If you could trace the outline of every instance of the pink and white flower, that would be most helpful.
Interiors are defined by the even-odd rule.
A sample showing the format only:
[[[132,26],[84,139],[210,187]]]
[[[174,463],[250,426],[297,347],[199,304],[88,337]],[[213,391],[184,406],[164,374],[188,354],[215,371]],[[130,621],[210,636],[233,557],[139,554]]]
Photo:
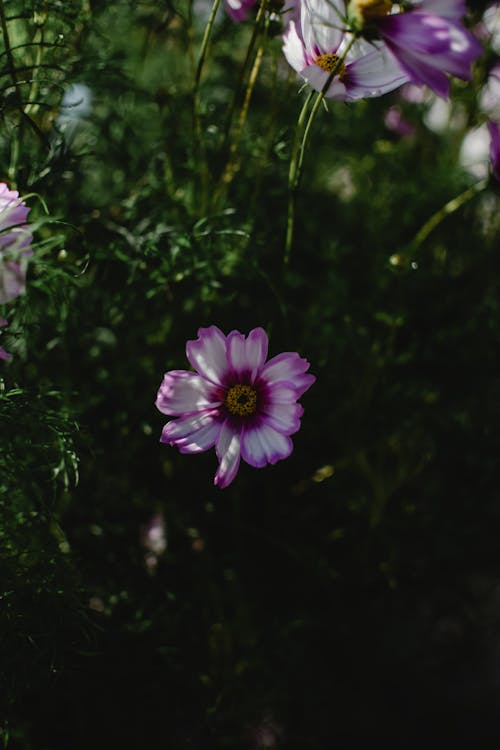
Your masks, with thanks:
[[[328,84],[325,97],[337,100],[351,101],[380,96],[395,89],[411,79],[381,41],[368,42],[360,38],[354,39],[343,27],[343,22],[338,0],[302,0],[300,25],[291,20],[283,39],[283,52],[290,65],[319,93]]]
[[[219,465],[214,482],[221,488],[227,487],[236,476],[241,458],[252,466],[260,468],[286,458],[292,453],[293,445],[290,436],[299,430],[303,407],[296,401],[315,381],[315,377],[308,373],[309,362],[294,352],[284,352],[266,362],[268,350],[268,337],[262,328],[254,328],[246,337],[235,329],[226,336],[217,326],[198,329],[198,339],[186,343],[187,358],[195,371],[175,370],[166,373],[157,395],[156,406],[163,413],[177,418],[168,422],[163,430],[160,441],[176,447],[183,453],[199,453],[215,447]]]
[[[29,257],[33,252],[30,246],[33,238],[26,221],[30,210],[20,198],[18,192],[9,190],[5,183],[0,183],[0,305],[14,299],[25,291],[27,262]]]

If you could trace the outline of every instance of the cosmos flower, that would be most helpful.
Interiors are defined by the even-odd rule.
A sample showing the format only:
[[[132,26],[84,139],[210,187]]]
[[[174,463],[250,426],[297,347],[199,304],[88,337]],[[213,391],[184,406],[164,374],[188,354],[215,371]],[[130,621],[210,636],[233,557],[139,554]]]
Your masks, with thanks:
[[[331,77],[330,83],[325,93],[325,97],[338,100],[352,101],[379,96],[395,89],[409,80],[409,76],[401,68],[396,60],[381,41],[370,42],[354,38],[344,30],[340,8],[330,0],[304,0],[301,4],[301,13],[300,24],[291,20],[284,36],[283,52],[290,65],[317,91],[322,91]]]
[[[477,40],[460,22],[466,11],[464,0],[423,0],[411,4],[411,8],[402,12],[393,12],[393,3],[379,0],[350,0],[351,16],[359,25],[365,23],[366,29],[377,34],[381,38],[412,82],[428,86],[438,95],[444,98],[448,98],[450,85],[447,73],[465,80],[471,80],[471,64],[482,52],[482,48]]]
[[[9,190],[5,183],[0,183],[0,305],[11,301],[25,291],[27,261],[33,251],[30,247],[32,240],[32,235],[26,223],[27,217],[30,210],[20,198],[18,192]]]
[[[497,180],[500,180],[500,123],[491,121],[488,121],[488,128],[491,140],[490,145],[490,158],[493,174]]]
[[[249,464],[259,468],[288,457],[294,449],[290,436],[299,430],[303,407],[296,401],[315,381],[315,376],[306,373],[310,364],[294,352],[284,352],[267,361],[268,339],[263,328],[254,328],[246,337],[236,330],[226,336],[215,325],[198,330],[198,339],[186,343],[187,358],[196,371],[174,370],[166,373],[157,395],[156,406],[164,414],[176,417],[165,425],[160,441],[179,448],[181,453],[199,453],[215,447],[219,465],[214,482],[221,488],[227,487],[236,476],[241,458]]]

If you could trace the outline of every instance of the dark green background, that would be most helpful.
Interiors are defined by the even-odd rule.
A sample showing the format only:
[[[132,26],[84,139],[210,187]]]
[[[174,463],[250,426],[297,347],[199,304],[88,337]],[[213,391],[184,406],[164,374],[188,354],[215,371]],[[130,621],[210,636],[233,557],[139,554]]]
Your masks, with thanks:
[[[454,112],[461,111],[461,128],[435,135],[421,121],[429,104],[406,104],[397,93],[355,105],[332,104],[315,121],[297,199],[295,237],[290,265],[283,267],[288,167],[294,128],[305,95],[282,59],[279,37],[269,37],[239,151],[241,167],[223,199],[203,206],[203,179],[209,200],[226,161],[225,125],[233,97],[242,104],[239,76],[253,23],[236,26],[220,11],[199,92],[199,125],[206,158],[205,174],[193,117],[190,48],[195,60],[201,43],[203,6],[189,8],[165,3],[93,2],[84,6],[73,3],[4,3],[13,42],[37,44],[12,51],[18,74],[42,79],[30,122],[21,116],[8,65],[1,69],[4,95],[0,148],[4,181],[15,179],[22,194],[35,192],[48,203],[49,221],[36,197],[29,199],[41,247],[34,253],[27,294],[0,312],[12,322],[1,343],[16,355],[2,370],[0,484],[0,724],[4,747],[43,750],[102,748],[255,748],[266,726],[277,747],[318,749],[380,741],[399,747],[448,740],[498,740],[500,685],[499,423],[500,419],[500,278],[498,188],[493,184],[441,224],[418,249],[411,240],[429,217],[474,182],[457,163],[462,134],[483,120],[475,98],[495,57],[490,50],[475,68],[475,82],[454,87]],[[185,342],[210,323],[244,332],[261,325],[270,333],[270,356],[291,349],[306,357],[318,381],[302,399],[306,411],[289,460],[259,471],[243,464],[234,483],[224,492],[212,487],[216,455],[184,456],[157,441],[165,420],[153,405],[164,371],[186,368]],[[74,80],[93,90],[93,108],[70,139],[57,123],[62,91]],[[164,515],[169,543],[153,575],[145,565],[140,530],[160,511]],[[395,102],[417,131],[403,140],[384,128],[384,111]],[[18,85],[25,105],[32,84]],[[35,68],[41,40],[45,68]]]

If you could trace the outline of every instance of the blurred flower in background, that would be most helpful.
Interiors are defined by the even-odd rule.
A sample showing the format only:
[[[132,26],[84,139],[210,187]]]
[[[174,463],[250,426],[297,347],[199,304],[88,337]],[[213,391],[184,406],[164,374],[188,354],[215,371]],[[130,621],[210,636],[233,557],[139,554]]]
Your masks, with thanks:
[[[493,174],[497,180],[500,180],[500,123],[491,121],[489,121],[487,125],[490,137],[490,149],[489,153]]]
[[[400,107],[394,105],[387,109],[384,116],[384,123],[387,129],[391,131],[396,135],[402,138],[411,136],[415,134],[416,128],[407,120],[403,116]]]
[[[473,176],[479,179],[483,179],[487,176],[489,168],[488,166],[489,160],[490,137],[488,133],[487,125],[484,124],[467,132],[463,139],[460,149],[459,156],[459,161],[463,168]]]
[[[11,191],[5,183],[0,183],[0,304],[4,304],[13,300],[25,291],[27,262],[33,252],[30,246],[33,238],[30,230],[26,222],[30,210],[20,198],[17,191]]]
[[[144,560],[146,566],[152,573],[157,565],[160,558],[165,552],[167,548],[167,539],[165,519],[163,513],[155,513],[141,529],[141,543],[145,550],[146,550]]]
[[[249,10],[256,4],[256,0],[225,0],[225,8],[228,13],[235,22],[240,22],[246,19],[249,13]]]
[[[73,83],[65,92],[61,104],[61,111],[56,120],[56,124],[60,132],[63,133],[65,142],[68,144],[72,143],[79,127],[84,120],[89,117],[92,110],[93,95],[91,90],[86,84],[80,83]]]
[[[282,738],[283,728],[278,724],[274,720],[271,716],[266,715],[262,719],[260,723],[252,729],[251,734],[253,742],[253,750],[269,750],[278,747],[278,744]]]

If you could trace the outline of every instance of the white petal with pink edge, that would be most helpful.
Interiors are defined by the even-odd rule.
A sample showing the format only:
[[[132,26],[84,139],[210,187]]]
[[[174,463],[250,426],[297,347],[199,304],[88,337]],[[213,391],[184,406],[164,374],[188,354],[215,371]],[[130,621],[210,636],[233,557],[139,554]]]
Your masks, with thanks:
[[[233,331],[228,335],[227,344],[228,360],[232,370],[237,377],[248,377],[252,385],[257,374],[264,364],[267,356],[268,348],[268,340],[267,335],[262,328],[256,328],[251,331],[246,339],[242,334],[237,331]]]
[[[175,440],[175,444],[181,453],[185,453],[193,454],[203,452],[214,447],[220,433],[222,422],[218,419],[214,419],[212,422],[207,424],[191,434],[182,439]]]
[[[210,427],[215,424],[222,424],[219,408],[200,412],[172,420],[166,424],[162,432],[161,441],[172,445],[177,445],[178,441],[182,441],[203,429]]]
[[[220,385],[224,383],[224,378],[228,370],[228,366],[226,344],[226,337],[217,326],[211,326],[207,328],[200,328],[198,331],[198,339],[186,342],[186,352],[189,362],[198,373],[212,382]]]
[[[188,414],[220,406],[221,402],[217,389],[214,385],[197,374],[183,370],[174,370],[166,373],[157,395],[156,406],[162,413],[173,416]]]
[[[261,370],[260,377],[268,384],[281,381],[294,381],[296,376],[305,373],[310,365],[306,359],[302,358],[295,352],[284,352],[270,359]]]
[[[240,463],[241,425],[235,426],[228,418],[222,426],[216,445],[216,451],[219,461],[219,466],[214,479],[214,484],[218,486],[222,489],[228,486],[234,479],[237,473]]]
[[[296,29],[296,25],[294,21],[290,21],[289,26],[283,38],[283,52],[288,62],[297,73],[300,73],[307,64],[307,60],[304,48],[303,43],[298,34]]]
[[[259,415],[264,423],[271,427],[282,434],[287,435],[295,434],[300,428],[300,419],[304,412],[303,408],[300,404],[292,403],[267,403],[260,411]]]
[[[293,445],[291,440],[288,436],[278,432],[262,421],[254,427],[244,428],[241,441],[241,454],[244,460],[251,465],[257,468],[261,468],[268,463],[274,464],[279,460],[287,458],[291,453],[293,449]]]

